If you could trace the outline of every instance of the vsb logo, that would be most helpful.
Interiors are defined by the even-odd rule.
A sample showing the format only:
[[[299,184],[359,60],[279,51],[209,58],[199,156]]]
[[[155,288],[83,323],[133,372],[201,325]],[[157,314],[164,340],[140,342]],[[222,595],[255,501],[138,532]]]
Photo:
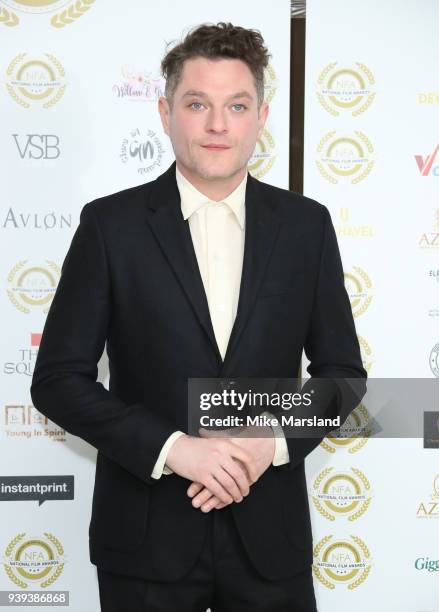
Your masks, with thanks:
[[[27,135],[12,134],[15,143],[21,159],[58,159],[60,155],[60,140],[58,136],[53,134],[25,134]]]

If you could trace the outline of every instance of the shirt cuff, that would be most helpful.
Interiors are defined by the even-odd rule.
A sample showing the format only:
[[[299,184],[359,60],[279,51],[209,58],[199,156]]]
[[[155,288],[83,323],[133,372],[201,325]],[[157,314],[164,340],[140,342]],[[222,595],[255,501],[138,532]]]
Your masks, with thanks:
[[[152,478],[159,479],[163,474],[168,475],[174,472],[165,464],[167,457],[169,451],[173,443],[182,435],[185,433],[181,431],[176,431],[171,434],[163,445],[157,460],[154,466],[151,476]]]
[[[273,431],[275,442],[275,449],[274,456],[272,461],[272,465],[275,466],[281,465],[289,462],[290,458],[287,444],[284,432],[281,426],[273,424],[269,426],[273,429]],[[277,418],[271,412],[265,411],[261,414],[267,416],[267,418]]]

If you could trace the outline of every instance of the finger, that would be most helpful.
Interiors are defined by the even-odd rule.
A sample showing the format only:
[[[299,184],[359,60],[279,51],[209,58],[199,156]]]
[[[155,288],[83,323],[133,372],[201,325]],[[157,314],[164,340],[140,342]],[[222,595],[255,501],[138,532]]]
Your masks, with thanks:
[[[195,507],[200,507],[212,497],[213,495],[210,490],[204,487],[201,492],[198,493],[192,500],[192,505]]]
[[[227,471],[222,464],[221,469],[213,473],[214,476],[222,486],[232,497],[234,501],[242,501],[242,494],[238,485],[234,478],[227,472]],[[230,460],[225,464],[229,463],[234,460]]]
[[[201,437],[208,438],[220,438],[229,437],[230,435],[227,430],[219,430],[211,431],[201,427],[198,431]]]
[[[212,510],[213,509],[220,509],[228,505],[223,503],[217,498],[214,496],[212,496],[211,499],[202,505],[201,510],[204,512],[208,512]]]
[[[188,496],[192,497],[198,493],[202,490],[204,486],[202,483],[196,482],[192,482],[190,486],[188,487],[187,492]]]
[[[213,474],[206,478],[204,483],[207,488],[212,492],[212,494],[219,498],[222,502],[227,503],[233,501],[233,497],[225,490],[220,482],[216,478]],[[224,470],[220,472],[225,474]]]
[[[250,480],[250,484],[256,482],[259,476],[253,457],[250,453],[237,444],[230,442],[232,447],[230,451],[230,455],[235,458],[241,461],[245,467],[248,473]]]
[[[236,483],[242,496],[246,496],[249,494],[249,490],[251,482],[249,482],[249,477],[247,471],[245,467],[239,460],[232,459],[224,464],[223,467],[233,479]],[[235,501],[241,501],[236,499],[235,499]]]

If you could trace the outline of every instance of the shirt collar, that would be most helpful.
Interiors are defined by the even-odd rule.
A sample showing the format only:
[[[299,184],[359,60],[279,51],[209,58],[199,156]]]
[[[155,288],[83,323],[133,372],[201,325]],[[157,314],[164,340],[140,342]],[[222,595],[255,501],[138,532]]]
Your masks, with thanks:
[[[185,220],[188,218],[202,206],[207,203],[212,201],[198,190],[194,186],[179,170],[176,165],[176,179],[178,188],[180,193],[182,214]],[[245,195],[248,172],[234,191],[221,201],[228,205],[234,214],[241,228],[244,229],[245,225]]]

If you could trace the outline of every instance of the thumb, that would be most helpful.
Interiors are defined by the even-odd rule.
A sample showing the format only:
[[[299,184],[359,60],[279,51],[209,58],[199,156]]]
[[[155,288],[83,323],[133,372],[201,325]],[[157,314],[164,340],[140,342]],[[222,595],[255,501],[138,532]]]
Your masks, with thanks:
[[[198,431],[200,436],[203,437],[211,437],[211,432],[203,427],[200,427]]]
[[[205,427],[200,427],[198,431],[201,437],[210,438],[225,437],[229,437],[230,435],[229,430],[215,430],[211,431],[204,428]]]

